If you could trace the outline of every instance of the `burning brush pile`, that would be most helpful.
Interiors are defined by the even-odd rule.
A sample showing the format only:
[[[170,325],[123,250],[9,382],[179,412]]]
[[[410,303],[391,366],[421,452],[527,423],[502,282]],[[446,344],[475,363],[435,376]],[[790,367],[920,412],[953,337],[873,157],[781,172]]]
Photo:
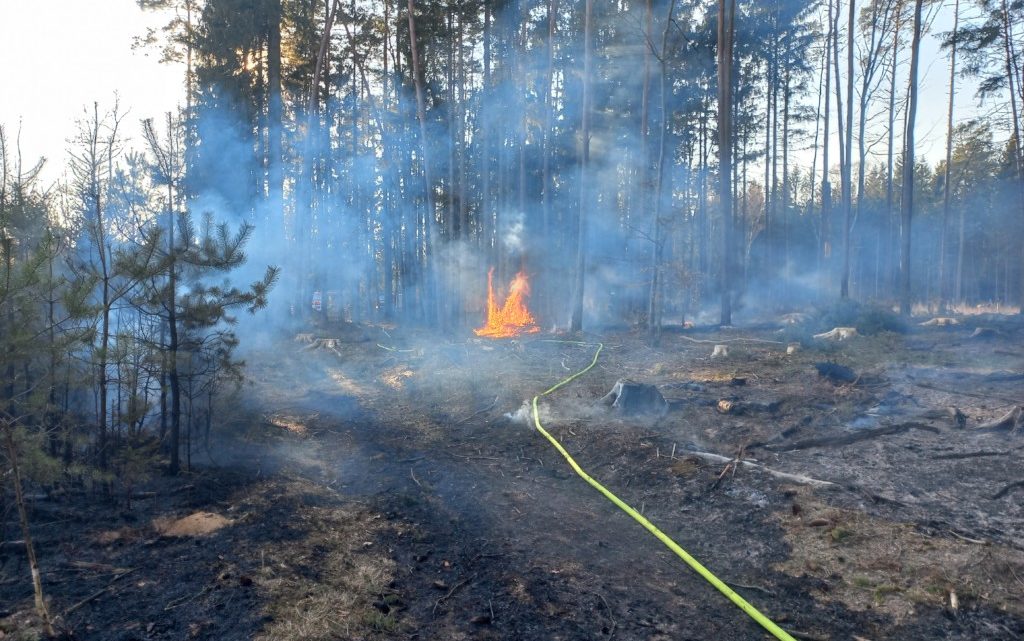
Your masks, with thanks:
[[[484,326],[474,330],[476,336],[495,338],[509,338],[530,333],[538,333],[540,329],[525,303],[530,294],[529,279],[524,271],[520,271],[511,282],[507,296],[502,305],[498,304],[493,285],[494,268],[490,268],[488,275],[487,319]]]

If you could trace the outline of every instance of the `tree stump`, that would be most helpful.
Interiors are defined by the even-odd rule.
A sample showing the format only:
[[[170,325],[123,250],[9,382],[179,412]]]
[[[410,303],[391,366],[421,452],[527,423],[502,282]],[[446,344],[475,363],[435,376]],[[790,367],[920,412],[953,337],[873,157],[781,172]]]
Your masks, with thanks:
[[[601,399],[603,403],[623,414],[631,416],[644,415],[664,415],[668,409],[668,403],[655,385],[637,383],[626,379],[620,379],[606,396]]]

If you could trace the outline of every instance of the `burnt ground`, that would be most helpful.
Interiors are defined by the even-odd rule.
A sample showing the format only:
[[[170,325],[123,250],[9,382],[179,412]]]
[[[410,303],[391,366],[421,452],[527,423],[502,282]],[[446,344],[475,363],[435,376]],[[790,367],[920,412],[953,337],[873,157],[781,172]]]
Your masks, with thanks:
[[[311,337],[277,337],[248,357],[252,380],[195,471],[176,479],[150,478],[130,507],[118,494],[97,505],[95,495],[40,498],[32,507],[45,587],[63,629],[75,639],[766,639],[767,634],[628,517],[583,482],[519,413],[525,400],[589,363],[595,349],[540,335],[518,340],[482,340],[418,334],[391,327],[321,328]],[[540,403],[543,422],[584,467],[798,639],[1021,639],[1024,635],[1024,428],[980,429],[1024,402],[1024,329],[996,317],[828,342],[796,327],[668,332],[656,349],[629,332],[575,338],[606,344],[597,368]],[[22,551],[7,543],[0,553],[0,638],[32,638],[31,592]],[[657,385],[671,404],[667,415],[646,418],[624,417],[597,402],[621,378]],[[853,381],[830,381],[814,368],[821,361],[846,365],[856,374]],[[996,330],[986,338],[970,338],[979,322]],[[711,359],[714,344],[728,344],[728,357]]]

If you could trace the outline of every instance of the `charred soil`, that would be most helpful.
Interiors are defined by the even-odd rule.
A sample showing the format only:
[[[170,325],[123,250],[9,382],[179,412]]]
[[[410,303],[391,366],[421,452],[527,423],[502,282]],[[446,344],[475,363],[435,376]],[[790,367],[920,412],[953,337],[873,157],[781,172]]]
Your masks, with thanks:
[[[204,464],[180,479],[154,479],[130,508],[115,498],[97,507],[95,495],[38,499],[32,508],[45,586],[63,630],[78,639],[765,639],[766,633],[622,512],[586,485],[532,426],[524,402],[590,362],[595,348],[540,334],[512,340],[452,338],[374,327],[324,328],[298,342],[283,336],[248,358],[252,383]],[[657,349],[628,333],[572,339],[606,345],[597,368],[539,403],[543,422],[587,471],[627,501],[781,626],[802,639],[1018,639],[1024,636],[1024,432],[997,420],[1024,403],[1022,330],[1008,322],[982,342],[968,321],[954,326],[917,326],[908,334],[860,335],[835,343],[772,328],[666,333]],[[32,638],[31,590],[21,549],[8,541],[0,550],[0,630],[9,638]],[[621,379],[658,386],[669,411],[642,417],[624,416],[599,401]],[[821,374],[823,361],[851,369],[854,381],[835,380]],[[711,359],[713,347],[728,344],[728,357]]]

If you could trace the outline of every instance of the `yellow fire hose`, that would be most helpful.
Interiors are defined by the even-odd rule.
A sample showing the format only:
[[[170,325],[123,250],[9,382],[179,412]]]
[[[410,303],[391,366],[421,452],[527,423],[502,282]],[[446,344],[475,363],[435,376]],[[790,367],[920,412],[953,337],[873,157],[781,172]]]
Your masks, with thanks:
[[[558,441],[541,424],[538,409],[538,398],[550,394],[591,370],[596,365],[599,355],[604,347],[603,343],[598,343],[593,359],[589,365],[536,396],[532,400],[532,411],[535,428],[558,450],[577,474],[604,496],[640,524],[683,560],[688,565],[722,593],[737,606],[780,641],[795,641],[794,638],[749,603],[647,519],[586,473]],[[571,342],[578,345],[593,346],[589,343]]]

